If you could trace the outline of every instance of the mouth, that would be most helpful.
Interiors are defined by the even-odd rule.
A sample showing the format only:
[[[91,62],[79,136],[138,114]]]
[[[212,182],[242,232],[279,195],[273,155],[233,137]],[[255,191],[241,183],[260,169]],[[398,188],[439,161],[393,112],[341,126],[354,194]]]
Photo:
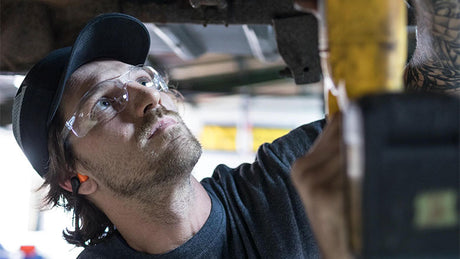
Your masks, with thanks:
[[[168,117],[164,118],[161,118],[158,122],[154,124],[150,132],[150,137],[149,135],[148,139],[154,138],[153,137],[164,131],[168,128],[177,124],[177,122],[175,119]]]

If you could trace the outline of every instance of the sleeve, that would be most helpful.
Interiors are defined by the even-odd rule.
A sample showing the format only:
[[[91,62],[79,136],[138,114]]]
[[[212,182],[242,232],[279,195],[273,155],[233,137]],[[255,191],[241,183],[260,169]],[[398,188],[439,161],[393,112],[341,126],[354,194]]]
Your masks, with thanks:
[[[304,155],[310,148],[322,130],[325,124],[325,119],[317,121],[302,126],[295,129],[286,135],[277,139],[270,144],[266,143],[261,146],[258,150],[255,163],[260,165],[264,171],[268,173],[277,171],[279,170],[272,170],[276,168],[283,172],[290,173],[291,166],[296,159]]]
[[[305,154],[321,131],[326,121],[320,120],[300,127],[294,130],[270,144],[264,144],[258,149],[255,161],[251,164],[243,164],[236,168],[231,169],[223,165],[217,167],[211,179],[206,180],[215,191],[226,209],[232,239],[233,249],[246,257],[275,258],[318,258],[318,250],[300,199],[290,179],[290,172],[291,164],[299,157]]]

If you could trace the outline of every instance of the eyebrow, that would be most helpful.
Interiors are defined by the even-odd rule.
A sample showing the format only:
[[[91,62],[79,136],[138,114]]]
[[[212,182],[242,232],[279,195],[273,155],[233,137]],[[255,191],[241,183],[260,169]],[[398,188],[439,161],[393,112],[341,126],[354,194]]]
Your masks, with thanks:
[[[71,89],[75,90],[72,92],[78,92],[78,90],[85,86],[89,86],[82,94],[80,98],[87,92],[95,86],[103,81],[112,80],[121,76],[124,73],[118,73],[111,77],[102,80],[101,81],[99,76],[102,72],[95,72],[95,70],[90,70],[85,73],[81,72],[79,73],[86,78],[82,79],[84,80],[79,80],[79,76],[78,75],[76,76],[72,75],[67,83],[66,87],[66,91],[67,89]],[[132,68],[132,65],[128,66]]]
[[[112,77],[107,78],[103,80],[100,80],[98,81],[97,73],[94,72],[90,73],[86,80],[84,80],[85,85],[86,84],[89,84],[91,87],[86,90],[88,91],[93,87],[100,83],[107,81],[116,79],[128,72],[127,71],[116,74]],[[131,66],[127,67],[129,68],[133,67]]]

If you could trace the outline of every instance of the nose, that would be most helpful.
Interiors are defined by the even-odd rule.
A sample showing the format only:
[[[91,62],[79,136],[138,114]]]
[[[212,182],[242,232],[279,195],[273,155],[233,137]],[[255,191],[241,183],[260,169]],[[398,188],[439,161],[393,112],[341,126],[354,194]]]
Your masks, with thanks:
[[[153,88],[146,87],[137,83],[133,83],[128,85],[127,89],[128,89],[129,98],[128,102],[130,106],[134,112],[137,117],[142,117],[151,109],[158,107],[162,104],[161,95],[159,91]]]

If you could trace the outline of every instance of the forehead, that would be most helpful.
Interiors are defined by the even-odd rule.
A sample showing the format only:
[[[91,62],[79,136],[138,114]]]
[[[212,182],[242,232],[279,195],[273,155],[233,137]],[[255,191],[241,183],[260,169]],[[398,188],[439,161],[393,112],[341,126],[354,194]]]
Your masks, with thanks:
[[[69,113],[69,109],[76,106],[80,98],[93,86],[102,81],[117,77],[128,70],[131,65],[119,61],[111,60],[104,60],[100,61],[94,61],[84,65],[77,69],[71,76],[67,82],[61,102],[61,107],[66,115]]]
[[[106,60],[102,61],[94,61],[84,65],[77,69],[71,76],[66,86],[65,92],[72,92],[74,93],[82,88],[85,90],[89,90],[90,87],[99,82],[116,77],[127,70],[131,66],[127,64],[119,61],[111,60]]]

